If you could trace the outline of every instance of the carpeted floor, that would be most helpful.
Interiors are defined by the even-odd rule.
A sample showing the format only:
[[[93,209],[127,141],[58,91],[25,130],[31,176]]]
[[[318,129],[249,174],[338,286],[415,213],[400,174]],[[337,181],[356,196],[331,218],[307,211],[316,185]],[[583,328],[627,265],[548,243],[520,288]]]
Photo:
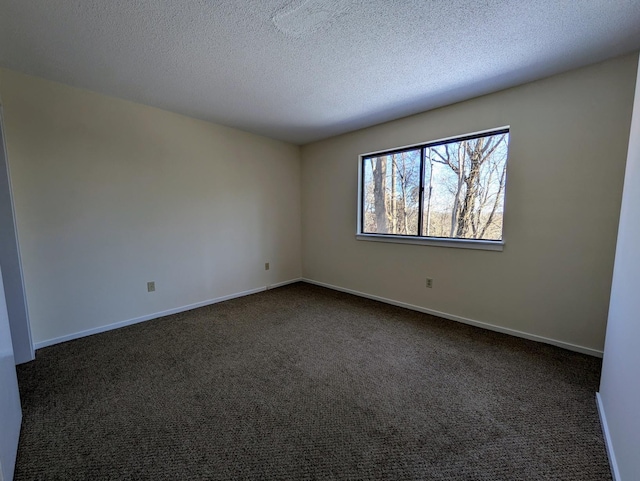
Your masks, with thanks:
[[[18,367],[24,415],[15,479],[105,480],[118,479],[180,480],[279,479],[526,480],[601,481],[611,479],[594,399],[601,363],[598,359],[313,286],[300,283],[39,350],[35,361]]]

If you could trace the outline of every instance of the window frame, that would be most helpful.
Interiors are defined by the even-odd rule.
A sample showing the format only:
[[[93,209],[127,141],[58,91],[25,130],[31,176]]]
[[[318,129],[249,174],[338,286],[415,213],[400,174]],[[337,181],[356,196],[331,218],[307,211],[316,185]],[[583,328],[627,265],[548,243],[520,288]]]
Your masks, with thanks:
[[[503,251],[505,244],[504,219],[503,218],[502,240],[466,239],[443,237],[430,237],[418,235],[391,234],[381,233],[364,233],[364,217],[363,213],[365,186],[364,165],[365,159],[382,155],[391,155],[412,150],[420,150],[420,207],[423,207],[424,181],[424,174],[425,164],[424,153],[426,148],[437,146],[458,141],[472,140],[477,138],[505,133],[509,134],[509,143],[511,139],[510,125],[501,127],[460,135],[388,149],[365,153],[358,155],[358,191],[356,236],[357,240],[443,247],[472,249],[496,251]],[[503,206],[506,206],[506,189],[508,174],[509,156],[507,156],[507,171],[505,181],[505,188]],[[422,210],[419,211],[418,233],[422,232]]]

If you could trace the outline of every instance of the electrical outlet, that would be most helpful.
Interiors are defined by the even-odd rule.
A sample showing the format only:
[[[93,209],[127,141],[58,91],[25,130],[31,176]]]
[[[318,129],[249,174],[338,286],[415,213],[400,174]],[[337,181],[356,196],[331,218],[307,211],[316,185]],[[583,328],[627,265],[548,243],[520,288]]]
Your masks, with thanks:
[[[154,292],[155,290],[155,282],[153,281],[149,281],[151,282],[147,282],[147,288],[148,292]]]
[[[427,278],[426,281],[426,287],[428,288],[432,288],[433,286],[433,279],[429,278]]]
[[[267,261],[267,263],[265,263],[265,270],[269,270],[270,269],[270,265]]]

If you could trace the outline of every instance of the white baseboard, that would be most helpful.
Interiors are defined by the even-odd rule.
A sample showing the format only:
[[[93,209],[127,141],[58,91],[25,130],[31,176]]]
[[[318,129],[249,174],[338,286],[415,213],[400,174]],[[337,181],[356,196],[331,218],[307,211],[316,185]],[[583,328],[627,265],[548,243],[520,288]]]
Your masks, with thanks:
[[[179,307],[142,316],[135,318],[101,326],[38,342],[34,344],[35,349],[39,349],[60,343],[99,333],[166,316],[198,308],[232,299],[249,295],[301,281],[301,277],[266,286],[244,291]]]
[[[600,393],[596,392],[596,401],[605,443],[611,470],[613,481],[621,481],[621,479],[615,455],[613,448],[609,430],[605,412]]]
[[[280,287],[298,282],[300,282],[304,279],[300,278],[297,278],[293,279],[277,283],[269,285],[265,288],[268,290],[273,289]]]
[[[422,307],[325,283],[306,278],[295,278],[289,280],[204,301],[142,316],[135,318],[114,323],[34,343],[34,348],[38,349],[87,336],[166,316],[240,297],[302,281],[320,286],[401,307],[421,312],[486,329],[556,346],[597,357],[602,357],[603,353],[597,350],[507,328]]]
[[[569,350],[601,358],[603,357],[603,351],[598,350],[532,334],[475,320],[426,308],[382,297],[361,292],[321,282],[306,278],[302,278],[302,281],[312,284],[370,299],[428,314],[482,328],[538,342],[549,344]]]

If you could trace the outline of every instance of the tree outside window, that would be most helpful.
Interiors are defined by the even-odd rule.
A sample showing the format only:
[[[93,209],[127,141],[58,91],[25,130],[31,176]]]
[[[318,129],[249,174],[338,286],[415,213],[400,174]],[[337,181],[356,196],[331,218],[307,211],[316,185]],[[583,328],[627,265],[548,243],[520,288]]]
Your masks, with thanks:
[[[361,233],[432,238],[487,240],[502,241],[504,202],[509,135],[508,129],[398,150],[368,155],[362,158],[361,215]]]

